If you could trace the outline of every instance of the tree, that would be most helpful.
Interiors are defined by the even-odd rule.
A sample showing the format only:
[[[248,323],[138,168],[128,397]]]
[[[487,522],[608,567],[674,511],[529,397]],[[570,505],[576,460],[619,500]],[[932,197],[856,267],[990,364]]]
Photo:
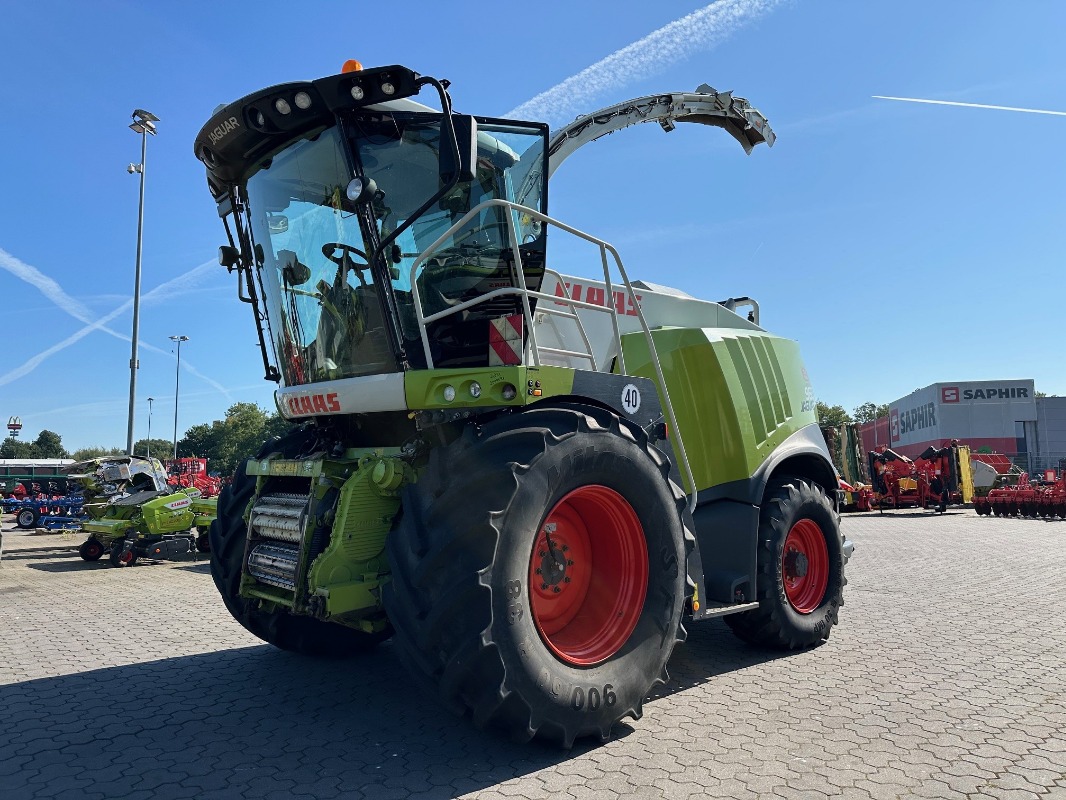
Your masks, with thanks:
[[[838,405],[830,406],[823,402],[819,401],[816,404],[816,412],[818,420],[820,426],[827,427],[835,427],[849,423],[852,421],[846,410],[842,406]]]
[[[13,437],[7,437],[0,446],[0,458],[9,459],[24,459],[36,457],[36,452],[33,444]]]
[[[191,427],[179,443],[179,455],[189,457],[203,457],[208,459],[208,470],[231,475],[240,462],[254,455],[266,440],[286,430],[290,424],[275,414],[271,414],[253,403],[239,402],[228,408],[224,419]]]
[[[1047,397],[1047,393],[1040,391],[1036,390],[1038,391],[1035,391],[1035,397],[1038,398],[1043,398]]]
[[[882,404],[878,405],[871,402],[866,402],[854,408],[853,413],[854,421],[861,424],[874,421],[881,418],[889,416],[890,410],[888,404]]]
[[[69,458],[69,454],[62,446],[62,441],[60,435],[48,430],[42,430],[34,442],[23,441],[9,436],[0,446],[0,458],[21,459]]]
[[[62,445],[62,440],[60,435],[48,430],[42,430],[39,434],[33,445],[36,451],[36,457],[43,458],[69,458],[69,454]]]
[[[173,454],[173,444],[172,440],[157,438],[153,438],[149,439],[141,439],[134,443],[134,455],[141,456],[149,456],[160,459],[169,459]]]
[[[125,449],[117,447],[107,448],[100,446],[92,446],[79,449],[74,452],[71,457],[76,461],[83,461],[95,458],[110,456],[118,456],[125,455]]]

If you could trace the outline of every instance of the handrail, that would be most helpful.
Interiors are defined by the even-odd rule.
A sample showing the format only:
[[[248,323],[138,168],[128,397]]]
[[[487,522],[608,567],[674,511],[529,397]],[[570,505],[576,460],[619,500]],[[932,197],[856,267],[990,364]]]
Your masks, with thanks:
[[[540,349],[537,345],[529,297],[568,304],[573,312],[578,306],[610,314],[615,338],[619,370],[626,375],[617,310],[612,303],[604,307],[566,297],[562,298],[529,289],[526,283],[518,237],[514,219],[516,212],[555,227],[593,244],[599,248],[608,298],[613,296],[608,255],[609,251],[627,292],[634,300],[634,307],[643,331],[683,470],[692,490],[688,497],[688,508],[690,512],[695,508],[697,493],[695,481],[652,334],[620,256],[613,245],[530,208],[497,197],[478,204],[465,214],[434,241],[416,258],[410,269],[410,283],[414,308],[428,368],[434,368],[427,328],[427,324],[500,296],[516,295],[521,298],[524,319],[529,338],[529,350],[535,366],[540,367]],[[433,253],[457,231],[487,208],[502,207],[508,211],[506,216],[518,287],[502,287],[428,316],[423,315],[421,296],[418,287],[417,273]],[[544,348],[548,353],[556,348]],[[552,309],[542,309],[551,313]]]

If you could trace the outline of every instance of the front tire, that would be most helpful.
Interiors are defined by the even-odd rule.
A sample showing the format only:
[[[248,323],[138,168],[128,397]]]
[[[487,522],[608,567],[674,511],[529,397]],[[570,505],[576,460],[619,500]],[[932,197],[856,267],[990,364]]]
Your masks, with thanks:
[[[79,555],[83,560],[91,562],[97,561],[101,558],[105,551],[103,544],[94,538],[89,538],[79,547]]]
[[[843,605],[844,569],[843,543],[835,513],[822,487],[804,478],[786,476],[768,487],[760,516],[757,593],[760,607],[751,611],[726,616],[725,621],[739,638],[754,645],[791,650],[813,646],[827,639]]]
[[[493,726],[522,741],[539,735],[570,747],[576,738],[593,734],[608,739],[612,725],[626,715],[638,719],[646,693],[668,679],[666,665],[675,644],[686,636],[680,621],[685,596],[687,548],[692,540],[683,491],[671,481],[669,459],[650,444],[644,431],[599,408],[551,407],[498,418],[480,427],[468,426],[457,442],[434,450],[419,482],[405,489],[402,518],[386,542],[393,577],[382,596],[400,648],[419,683],[436,690],[447,705],[460,714],[470,713],[478,727]]]
[[[256,479],[246,474],[246,463],[242,462],[230,483],[220,493],[217,505],[217,515],[209,530],[210,567],[213,580],[228,610],[243,627],[264,641],[285,650],[316,656],[346,657],[370,650],[391,635],[390,629],[372,634],[306,616],[290,614],[284,611],[263,612],[254,603],[239,596],[239,591],[247,534],[244,514],[255,492]],[[307,431],[298,429],[281,440],[267,443],[256,457],[261,458],[275,451],[289,458],[302,455],[302,445],[308,438]]]

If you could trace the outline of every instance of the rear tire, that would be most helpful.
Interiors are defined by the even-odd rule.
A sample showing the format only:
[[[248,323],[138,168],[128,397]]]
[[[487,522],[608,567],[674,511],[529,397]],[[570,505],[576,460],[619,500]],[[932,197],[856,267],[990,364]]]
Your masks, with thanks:
[[[738,637],[751,644],[790,650],[813,646],[827,639],[843,605],[844,569],[843,543],[832,505],[821,487],[804,478],[785,477],[768,487],[761,511],[759,535],[757,594],[760,607],[751,611],[726,616],[725,621]]]
[[[393,580],[384,587],[383,601],[396,633],[396,643],[419,684],[435,690],[456,713],[470,714],[478,727],[494,726],[520,742],[538,735],[569,747],[580,736],[609,737],[613,724],[626,715],[639,719],[645,695],[668,678],[666,665],[676,643],[686,636],[680,621],[686,592],[686,556],[692,540],[683,491],[671,481],[669,459],[650,444],[644,431],[599,408],[550,407],[498,418],[480,427],[470,424],[456,442],[434,450],[420,481],[404,489],[402,518],[386,542]],[[545,524],[555,519],[554,544],[546,544]],[[567,541],[571,543],[562,561],[553,560]],[[603,595],[596,590],[602,580],[611,586]]]
[[[131,549],[127,551],[124,540],[120,539],[112,543],[109,557],[109,561],[113,567],[126,567],[133,566],[137,560],[137,554]]]
[[[213,580],[228,610],[243,627],[264,641],[285,650],[316,656],[346,657],[372,649],[391,635],[391,629],[372,634],[302,615],[293,615],[283,611],[265,612],[256,608],[254,603],[238,596],[247,535],[244,513],[255,492],[257,479],[246,474],[246,463],[242,462],[229,485],[223,488],[217,503],[217,515],[209,530],[210,567]],[[269,441],[256,457],[261,458],[273,452],[279,452],[288,457],[303,455],[302,446],[309,434],[303,429],[298,429],[282,439]]]

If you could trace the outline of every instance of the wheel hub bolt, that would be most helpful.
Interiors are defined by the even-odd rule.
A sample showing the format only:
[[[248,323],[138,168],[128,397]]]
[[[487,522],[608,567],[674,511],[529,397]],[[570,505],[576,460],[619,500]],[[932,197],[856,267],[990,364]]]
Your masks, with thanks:
[[[556,586],[554,587],[553,588],[553,592],[556,593],[560,593],[561,591],[560,587]]]

